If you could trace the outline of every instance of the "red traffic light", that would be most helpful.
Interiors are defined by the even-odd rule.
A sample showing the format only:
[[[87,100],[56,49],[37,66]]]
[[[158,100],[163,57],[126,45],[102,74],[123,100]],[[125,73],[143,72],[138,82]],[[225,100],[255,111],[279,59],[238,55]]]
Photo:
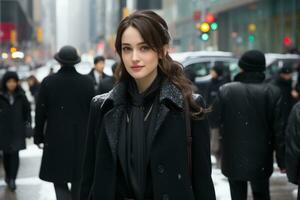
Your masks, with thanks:
[[[285,46],[291,46],[292,44],[292,39],[288,36],[286,36],[285,38],[284,36],[283,43]]]
[[[208,23],[216,22],[214,21],[216,20],[214,15],[211,13],[207,13],[206,18],[205,16],[205,21]]]

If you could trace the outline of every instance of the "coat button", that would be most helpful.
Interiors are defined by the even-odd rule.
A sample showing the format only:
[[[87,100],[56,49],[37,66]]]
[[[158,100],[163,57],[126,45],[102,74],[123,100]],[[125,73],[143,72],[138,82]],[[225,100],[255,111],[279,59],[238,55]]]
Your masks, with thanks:
[[[170,200],[170,199],[169,195],[165,194],[162,196],[162,200]]]
[[[157,168],[159,173],[162,174],[165,172],[165,169],[163,165],[158,165],[158,167]]]

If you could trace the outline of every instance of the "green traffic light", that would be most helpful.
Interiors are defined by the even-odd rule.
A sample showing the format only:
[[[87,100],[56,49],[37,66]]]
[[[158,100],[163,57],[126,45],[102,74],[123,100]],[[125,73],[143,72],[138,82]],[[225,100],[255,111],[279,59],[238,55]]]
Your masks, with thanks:
[[[211,25],[211,29],[214,31],[218,28],[218,24],[215,22],[214,21]]]
[[[205,33],[203,33],[202,35],[201,33],[201,38],[203,41],[207,41],[209,38],[209,34]]]
[[[249,42],[251,42],[251,43],[255,41],[255,36],[253,35],[249,35],[248,38]]]

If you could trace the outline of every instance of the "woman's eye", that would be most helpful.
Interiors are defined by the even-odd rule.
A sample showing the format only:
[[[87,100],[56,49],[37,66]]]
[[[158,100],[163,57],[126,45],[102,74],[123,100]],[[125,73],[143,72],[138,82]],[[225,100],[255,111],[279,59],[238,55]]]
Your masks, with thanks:
[[[147,51],[151,48],[147,46],[146,46],[142,46],[141,49],[141,51]]]
[[[130,48],[128,47],[124,47],[123,46],[122,51],[126,51],[124,52],[129,51],[130,51]]]

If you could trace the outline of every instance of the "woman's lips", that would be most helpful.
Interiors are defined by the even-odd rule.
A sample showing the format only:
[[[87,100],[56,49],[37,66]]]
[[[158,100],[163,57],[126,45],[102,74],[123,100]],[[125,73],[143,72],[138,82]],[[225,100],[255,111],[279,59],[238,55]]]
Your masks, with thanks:
[[[140,72],[138,71],[142,70],[143,66],[137,65],[131,67],[132,71],[136,72]]]

